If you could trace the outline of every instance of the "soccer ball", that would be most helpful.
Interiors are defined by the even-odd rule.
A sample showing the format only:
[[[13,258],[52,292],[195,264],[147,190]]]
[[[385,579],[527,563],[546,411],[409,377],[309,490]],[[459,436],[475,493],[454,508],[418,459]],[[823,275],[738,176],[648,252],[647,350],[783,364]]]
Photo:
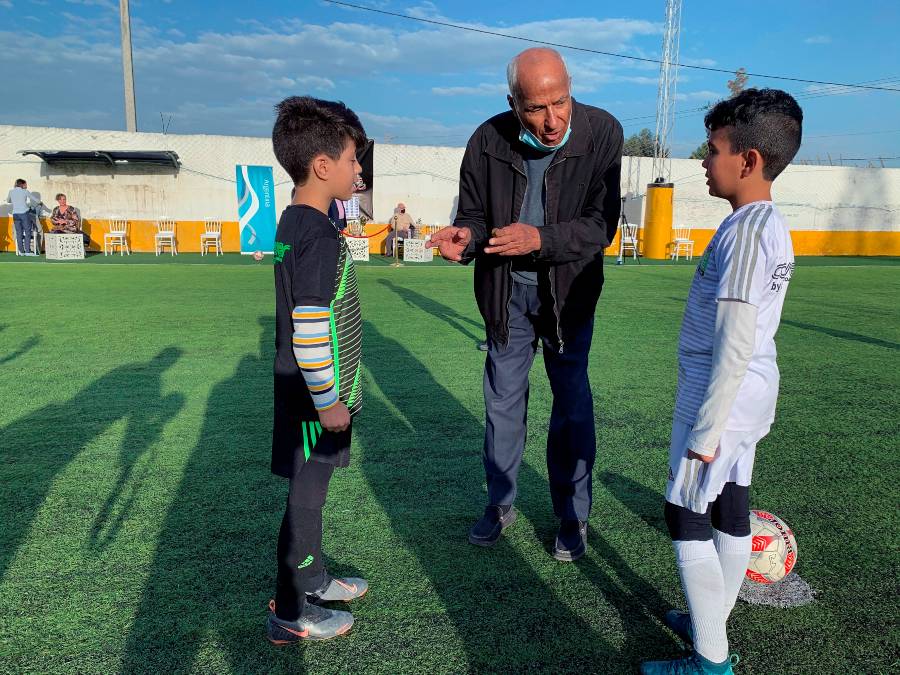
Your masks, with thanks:
[[[260,251],[258,250],[254,252],[253,257],[256,261],[262,261],[264,257],[264,254]]]
[[[785,522],[773,514],[759,510],[751,510],[750,519],[752,542],[751,555],[746,576],[753,581],[765,584],[777,583],[791,572],[797,560],[797,545],[792,530]]]

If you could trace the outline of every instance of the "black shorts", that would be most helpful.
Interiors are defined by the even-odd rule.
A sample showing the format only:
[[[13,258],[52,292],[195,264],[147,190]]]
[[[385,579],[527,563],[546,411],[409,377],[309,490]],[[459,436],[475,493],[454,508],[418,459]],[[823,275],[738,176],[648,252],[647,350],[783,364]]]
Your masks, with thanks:
[[[303,421],[296,415],[290,414],[285,406],[279,406],[276,400],[273,429],[271,471],[277,475],[288,478],[293,477],[306,460],[303,441],[302,426]],[[345,431],[334,433],[323,430],[310,453],[309,460],[331,464],[337,468],[349,466],[352,431],[352,417],[351,424]]]

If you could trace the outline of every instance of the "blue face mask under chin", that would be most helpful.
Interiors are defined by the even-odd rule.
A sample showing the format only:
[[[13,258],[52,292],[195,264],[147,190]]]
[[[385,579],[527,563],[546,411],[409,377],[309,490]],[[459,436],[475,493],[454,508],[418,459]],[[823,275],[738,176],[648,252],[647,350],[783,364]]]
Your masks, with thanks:
[[[571,123],[569,124],[561,141],[556,146],[549,146],[541,142],[536,135],[526,128],[522,123],[517,111],[515,111],[520,123],[521,131],[520,129],[519,140],[526,145],[536,150],[543,152],[552,152],[564,146],[570,137],[571,131]]]

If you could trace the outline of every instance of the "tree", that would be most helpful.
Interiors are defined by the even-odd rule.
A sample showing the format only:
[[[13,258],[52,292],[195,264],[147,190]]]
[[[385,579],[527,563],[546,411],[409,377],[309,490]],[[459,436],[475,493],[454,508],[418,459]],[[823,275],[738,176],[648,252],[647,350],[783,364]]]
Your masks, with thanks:
[[[694,159],[698,159],[702,160],[706,158],[708,154],[708,146],[706,142],[704,142],[696,149],[692,152],[689,158]]]
[[[645,128],[638,133],[631,136],[624,141],[623,154],[626,156],[643,157],[653,157],[656,143],[654,135],[649,129]],[[668,157],[669,154],[668,149],[664,149],[662,155]]]
[[[732,98],[741,93],[747,87],[748,76],[744,67],[741,67],[736,71],[734,80],[730,80],[727,82],[727,86],[730,92]]]

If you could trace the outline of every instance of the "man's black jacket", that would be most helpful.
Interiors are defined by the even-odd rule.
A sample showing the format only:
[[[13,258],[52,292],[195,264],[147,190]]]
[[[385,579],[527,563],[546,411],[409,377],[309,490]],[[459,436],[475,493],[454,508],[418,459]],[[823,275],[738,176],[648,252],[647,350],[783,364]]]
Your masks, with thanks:
[[[563,350],[568,328],[593,316],[603,283],[603,249],[609,245],[616,232],[620,211],[620,181],[623,134],[621,124],[606,111],[573,101],[570,139],[557,153],[546,172],[545,226],[540,229],[541,249],[532,254],[535,259],[547,265],[557,324],[558,350]],[[519,139],[520,125],[512,110],[491,118],[480,126],[469,140],[461,166],[458,209],[453,225],[471,228],[472,240],[463,255],[463,263],[475,261],[475,294],[490,339],[504,346],[508,341],[508,304],[511,294],[511,257],[483,254],[492,229],[517,222],[526,190],[526,177]]]

